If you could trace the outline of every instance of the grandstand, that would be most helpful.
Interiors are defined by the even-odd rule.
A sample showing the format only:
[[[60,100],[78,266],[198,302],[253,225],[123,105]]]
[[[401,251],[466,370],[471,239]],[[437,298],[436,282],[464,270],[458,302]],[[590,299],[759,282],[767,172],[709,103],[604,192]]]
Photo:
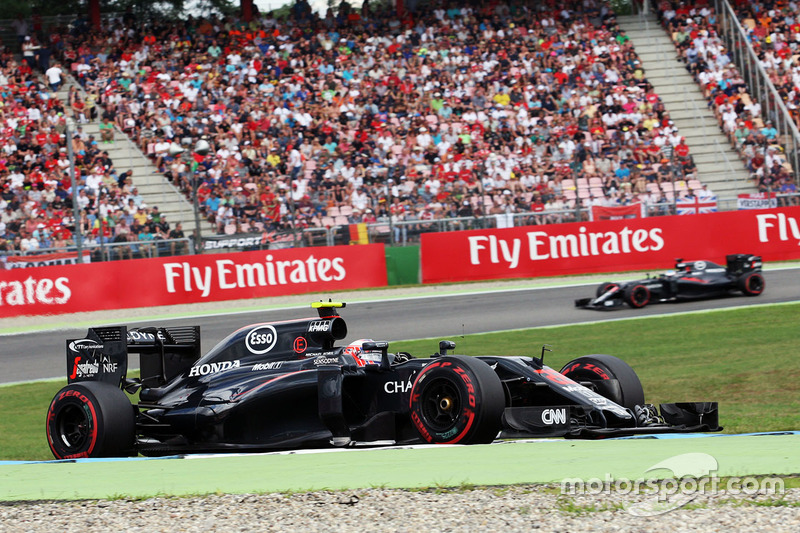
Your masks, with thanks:
[[[685,6],[662,1],[652,12],[617,17],[604,1],[564,2],[557,8],[541,2],[463,6],[436,4],[398,19],[394,12],[348,11],[322,17],[291,9],[286,19],[260,14],[250,23],[216,17],[173,22],[108,16],[98,29],[79,31],[60,20],[45,20],[43,31],[30,37],[63,66],[65,83],[52,94],[41,69],[29,71],[12,21],[3,21],[3,140],[6,146],[32,146],[35,162],[5,148],[16,168],[1,172],[4,253],[23,253],[22,240],[39,250],[75,244],[75,224],[67,210],[73,201],[68,168],[57,163],[71,143],[77,159],[81,233],[87,247],[101,249],[100,260],[173,252],[176,246],[141,244],[152,239],[168,241],[178,221],[189,238],[198,218],[203,235],[261,234],[264,247],[350,242],[352,224],[367,223],[369,239],[411,243],[421,232],[586,220],[592,206],[612,207],[643,203],[649,215],[674,213],[681,198],[715,198],[715,209],[734,209],[738,195],[759,192],[778,193],[783,203],[797,203],[796,103],[800,94],[788,81],[779,86],[795,117],[788,127],[777,107],[751,91],[718,24],[725,2]],[[739,4],[741,17],[766,64],[771,56],[762,34],[777,24],[758,17],[758,4]],[[69,135],[40,148],[36,135],[47,132],[47,114],[60,104],[64,117],[50,126],[64,135],[67,116],[75,120]],[[796,56],[773,44],[784,55],[771,68],[776,79],[792,79]],[[201,139],[210,142],[210,153],[177,155],[169,147],[194,148]],[[61,201],[51,208],[46,196],[49,181]],[[22,124],[9,113],[28,115]]]

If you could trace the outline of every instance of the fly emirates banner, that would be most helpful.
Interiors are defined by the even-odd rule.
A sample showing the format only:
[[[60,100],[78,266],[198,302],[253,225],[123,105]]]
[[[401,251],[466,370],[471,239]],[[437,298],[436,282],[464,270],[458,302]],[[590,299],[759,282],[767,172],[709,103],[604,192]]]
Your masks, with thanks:
[[[253,298],[309,293],[320,293],[326,297],[340,290],[387,286],[387,279],[384,246],[380,244],[357,246],[341,246],[186,256],[8,270],[0,271],[0,317],[65,313]]]
[[[602,272],[615,272],[652,269],[667,270],[673,265],[676,257],[688,260],[703,259],[724,264],[726,255],[737,253],[761,255],[765,261],[800,259],[800,207],[755,211],[738,211],[704,214],[519,227],[502,229],[423,234],[421,238],[421,262],[423,282],[429,283],[548,276]]]

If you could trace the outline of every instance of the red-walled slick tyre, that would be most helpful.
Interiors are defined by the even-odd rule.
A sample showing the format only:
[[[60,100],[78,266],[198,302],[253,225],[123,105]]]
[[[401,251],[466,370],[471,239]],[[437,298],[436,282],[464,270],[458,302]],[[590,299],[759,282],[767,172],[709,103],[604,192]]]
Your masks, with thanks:
[[[738,283],[740,289],[744,295],[751,296],[756,296],[761,294],[765,287],[765,282],[763,276],[756,272],[752,272],[739,278]]]
[[[621,406],[632,409],[637,405],[644,405],[644,392],[640,381],[634,370],[624,361],[614,356],[603,354],[597,354],[580,357],[569,362],[562,368],[561,373],[576,382],[595,381],[618,380],[619,388],[612,393],[606,392],[604,388],[597,392]]]
[[[465,356],[444,356],[424,367],[413,384],[410,402],[410,414],[413,423],[423,440],[430,443],[453,444],[476,444],[493,442],[501,428],[501,416],[505,407],[505,397],[500,379],[490,367],[481,360]]]
[[[638,284],[630,286],[625,289],[624,296],[625,302],[634,308],[641,308],[646,306],[650,301],[651,296],[650,291],[646,286]]]
[[[122,390],[106,383],[98,382],[81,382],[68,385],[59,391],[50,404],[47,415],[46,430],[50,448],[56,459],[65,459],[95,457],[114,457],[129,456],[133,454],[135,434],[135,415],[134,408],[126,395]]]
[[[618,287],[618,283],[609,282],[605,282],[598,286],[596,293],[596,297],[598,298],[613,288]]]

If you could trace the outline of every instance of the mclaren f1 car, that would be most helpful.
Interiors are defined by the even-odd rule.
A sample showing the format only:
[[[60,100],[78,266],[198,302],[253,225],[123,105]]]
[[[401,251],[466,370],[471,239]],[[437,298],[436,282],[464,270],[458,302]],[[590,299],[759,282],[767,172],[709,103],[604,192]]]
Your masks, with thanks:
[[[759,256],[744,254],[727,255],[725,266],[704,260],[686,261],[677,258],[674,270],[654,277],[628,282],[605,282],[597,287],[595,298],[584,298],[575,300],[575,307],[598,309],[611,309],[620,307],[626,304],[633,308],[641,308],[652,303],[722,297],[731,294],[739,293],[749,296],[761,295],[766,285],[762,273],[762,260]]]
[[[199,327],[153,327],[128,329],[124,326],[91,328],[83,338],[66,340],[67,385],[56,394],[47,411],[46,434],[52,454],[58,459],[207,452],[256,451],[297,448],[417,443],[489,443],[499,437],[539,436],[598,437],[656,433],[720,430],[716,402],[668,403],[657,407],[646,404],[642,386],[631,366],[609,354],[578,357],[557,371],[544,364],[545,347],[539,357],[451,355],[455,343],[441,340],[435,354],[418,358],[402,352],[390,353],[387,342],[364,339],[336,347],[347,334],[347,325],[338,312],[344,303],[317,302],[318,317],[254,324],[238,329],[201,357]],[[127,376],[129,354],[139,354],[140,376],[133,378]]]

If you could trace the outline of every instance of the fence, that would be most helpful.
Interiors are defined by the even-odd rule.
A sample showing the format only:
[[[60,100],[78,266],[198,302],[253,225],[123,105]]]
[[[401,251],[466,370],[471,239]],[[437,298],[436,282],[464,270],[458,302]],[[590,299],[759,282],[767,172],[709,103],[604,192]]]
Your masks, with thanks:
[[[383,221],[365,225],[370,243],[383,243],[390,246],[406,246],[418,243],[422,234],[472,230],[499,229],[515,227],[590,221],[590,206],[558,210],[531,211],[468,217],[449,217],[421,220]],[[194,249],[192,238],[183,239],[122,242],[84,242],[83,253],[89,255],[92,262],[192,254]],[[350,230],[350,223],[327,227],[299,228],[294,234],[290,231],[274,234],[268,239],[259,239],[257,245],[248,240],[248,245],[223,247],[227,250],[268,250],[322,246],[348,245],[354,243]],[[648,217],[675,215],[679,204],[669,201],[644,205],[643,216]],[[5,262],[5,258],[10,256],[29,257],[52,253],[77,252],[77,247],[39,249],[33,252],[9,251],[0,251],[0,262]],[[774,195],[776,207],[800,206],[800,193]],[[717,200],[718,211],[737,210],[737,199],[724,200]],[[237,240],[237,234],[225,236],[233,241]],[[221,251],[210,248],[206,252]]]
[[[781,143],[785,148],[786,157],[791,166],[795,183],[800,183],[798,172],[800,168],[800,132],[784,102],[761,63],[755,51],[747,38],[745,31],[734,10],[726,0],[715,0],[715,8],[718,18],[720,36],[724,41],[743,77],[753,98],[762,105],[762,115],[772,121]]]
[[[149,241],[111,242],[90,242],[84,241],[81,251],[81,261],[96,262],[159,257],[182,255],[189,255],[193,249],[190,238],[180,239],[161,239]],[[30,251],[13,250],[0,252],[0,265],[6,264],[8,269],[9,258],[25,258],[35,263],[37,257],[47,256],[51,254],[74,254],[77,259],[78,249],[75,245],[61,248],[42,248]],[[0,270],[4,269],[0,266]]]

